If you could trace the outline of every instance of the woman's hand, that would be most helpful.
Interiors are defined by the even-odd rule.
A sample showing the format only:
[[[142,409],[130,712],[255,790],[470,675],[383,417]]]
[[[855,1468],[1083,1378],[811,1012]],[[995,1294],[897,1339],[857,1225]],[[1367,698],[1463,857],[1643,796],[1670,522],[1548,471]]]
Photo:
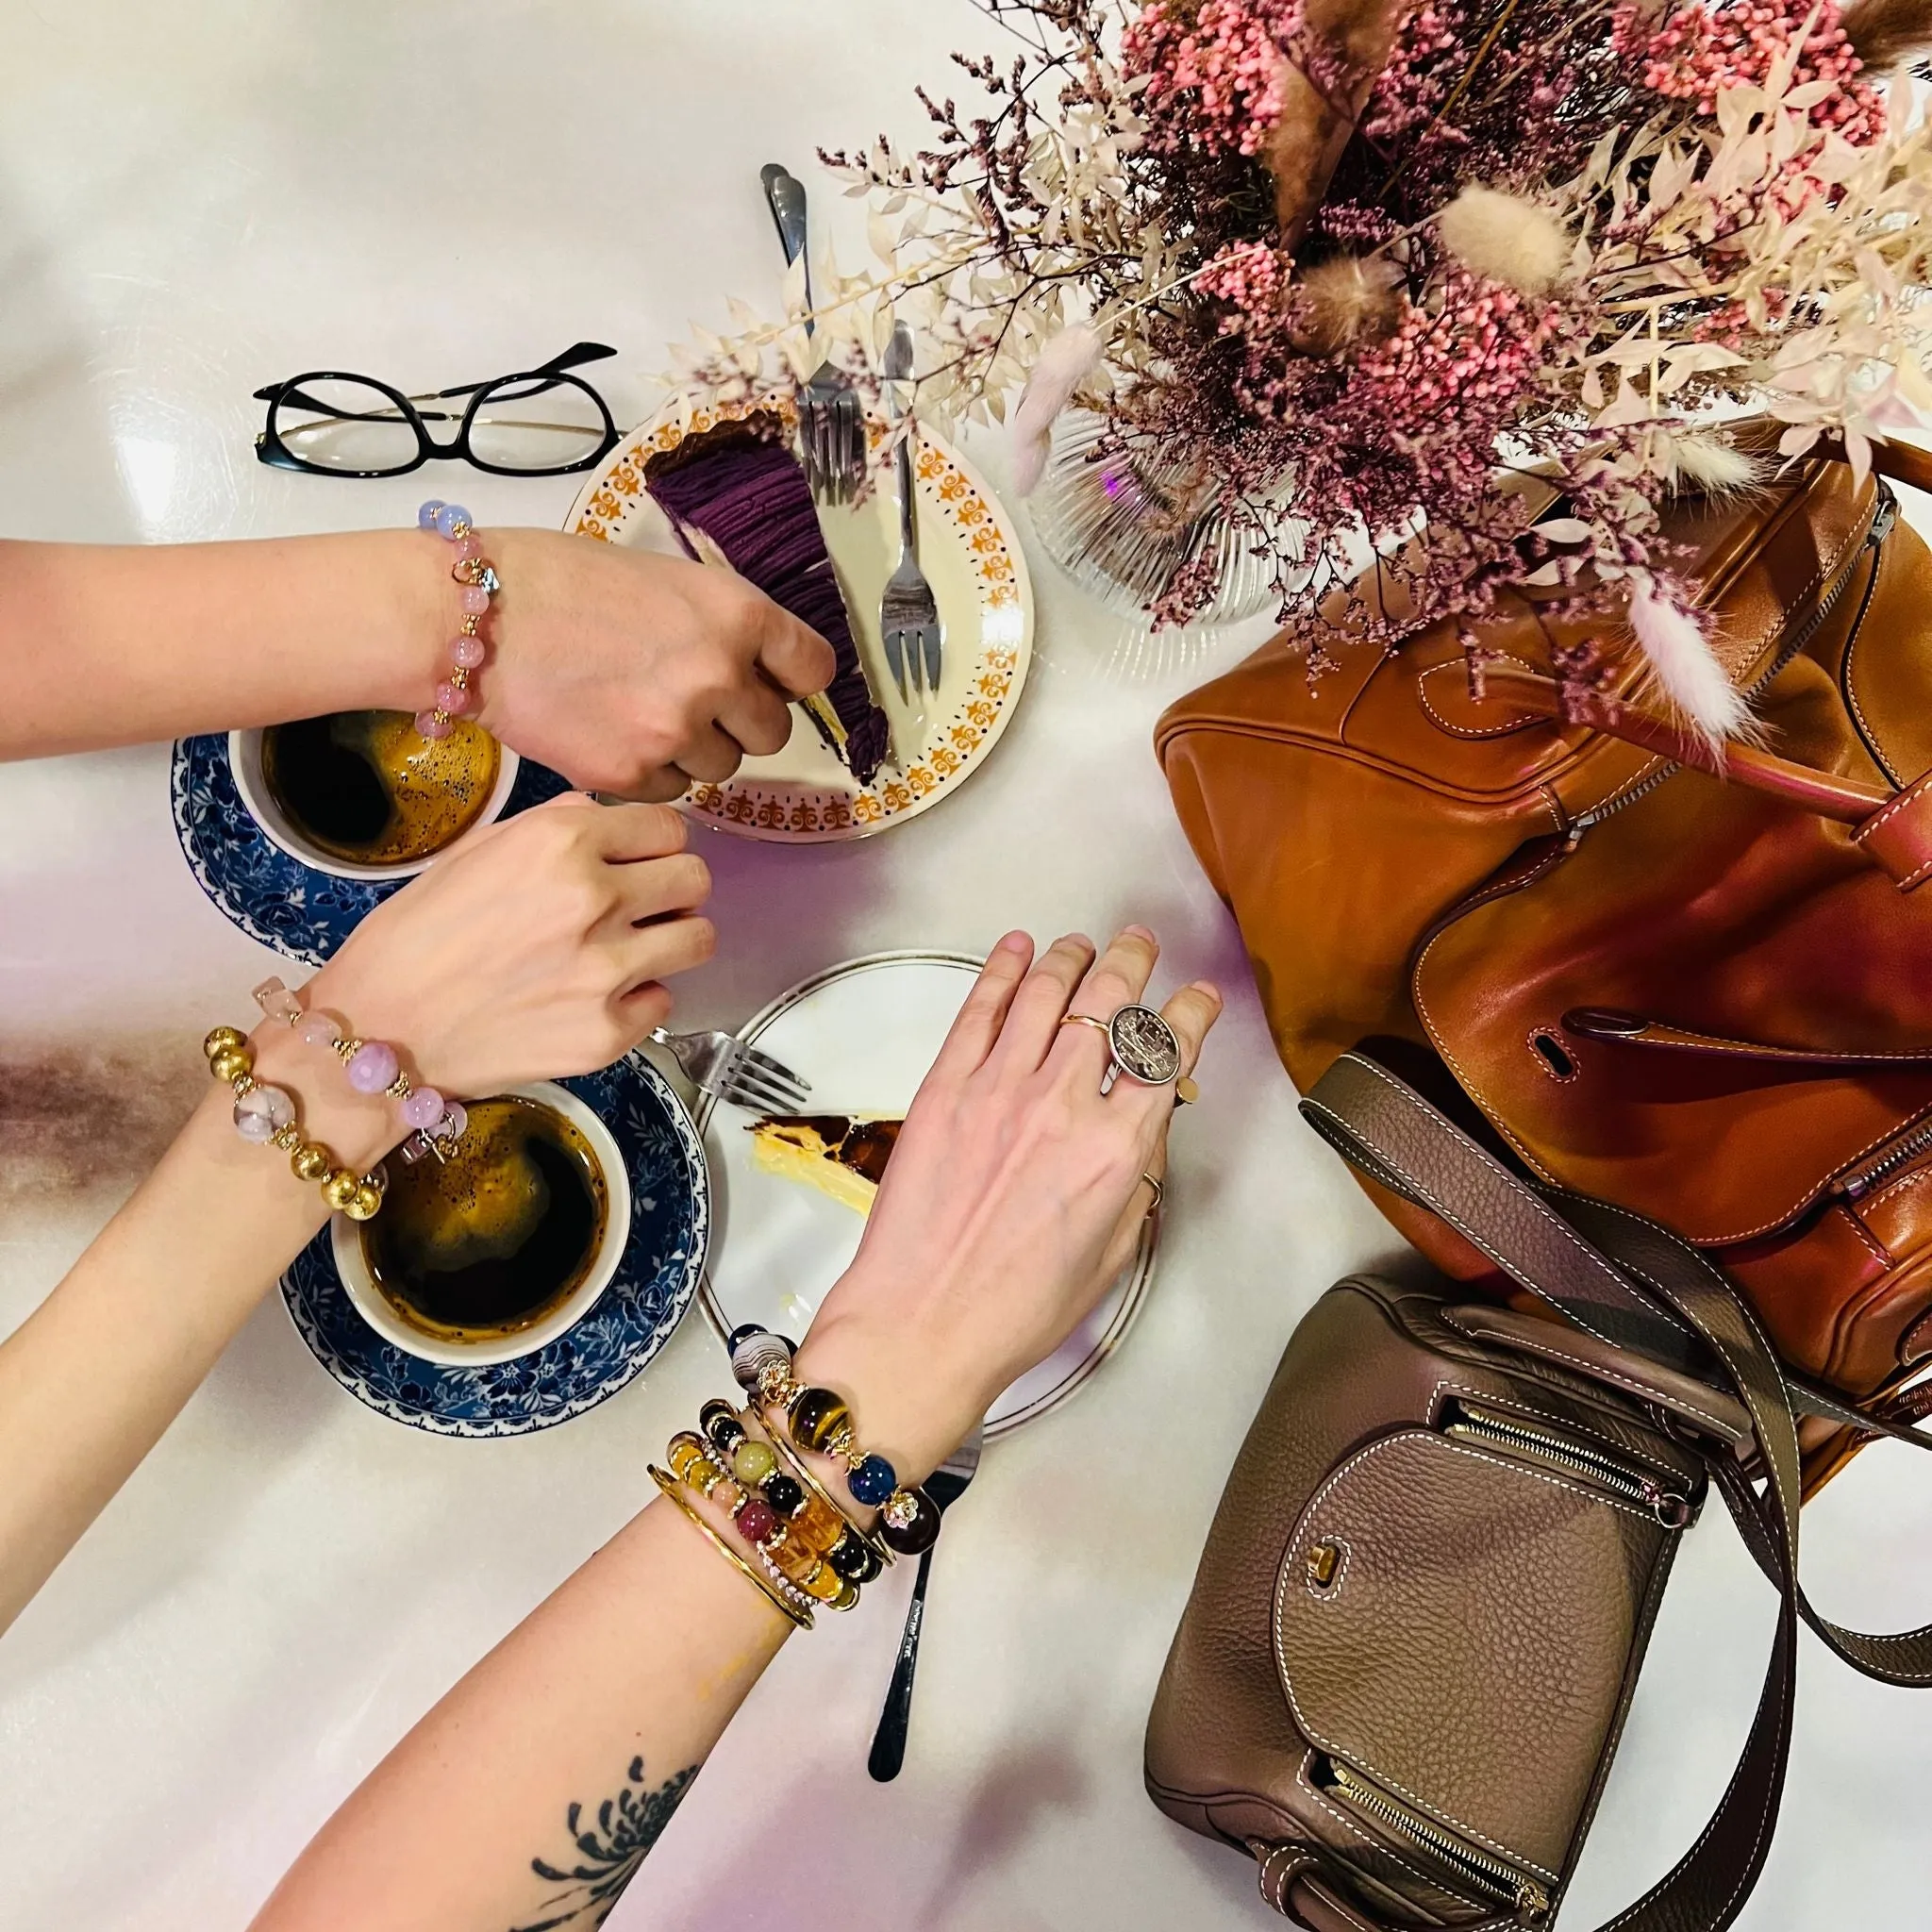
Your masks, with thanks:
[[[552,532],[512,528],[485,536],[504,583],[490,627],[491,656],[480,674],[480,723],[519,752],[560,771],[576,786],[650,801],[675,798],[694,780],[722,782],[747,754],[767,755],[782,749],[792,726],[789,700],[823,691],[835,674],[831,646],[741,577],[723,569]]]
[[[572,793],[491,826],[455,848],[370,913],[302,994],[306,1008],[332,1011],[361,1036],[395,1045],[411,1078],[454,1097],[488,1095],[518,1082],[583,1073],[613,1062],[665,1019],[672,1002],[661,979],[705,962],[715,949],[714,927],[697,912],[710,893],[710,874],[703,859],[685,851],[686,822],[667,806],[604,806]]]
[[[854,1264],[826,1300],[798,1353],[797,1377],[834,1388],[855,1402],[866,1446],[881,1449],[908,1481],[923,1477],[971,1431],[1004,1387],[1055,1350],[1090,1311],[1130,1257],[1153,1196],[1146,1177],[1162,1174],[1175,1091],[1124,1080],[1100,1092],[1111,1050],[1097,1028],[1059,1024],[1070,1011],[1103,1018],[1144,993],[1158,950],[1145,928],[1127,927],[1098,961],[1084,937],[1061,938],[1030,970],[1031,940],[1008,934],[991,958],[908,1112]],[[1162,1010],[1179,1040],[1186,1073],[1222,1008],[1216,989],[1197,983],[1173,996]]]

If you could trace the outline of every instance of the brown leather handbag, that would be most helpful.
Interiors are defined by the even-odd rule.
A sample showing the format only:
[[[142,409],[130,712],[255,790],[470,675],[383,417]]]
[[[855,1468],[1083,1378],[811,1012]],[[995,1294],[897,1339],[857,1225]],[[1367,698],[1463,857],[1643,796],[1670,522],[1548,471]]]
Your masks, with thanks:
[[[1765,748],[1732,747],[1721,763],[1648,708],[1637,651],[1599,694],[1559,691],[1551,667],[1590,634],[1521,598],[1481,629],[1486,666],[1474,686],[1453,622],[1424,630],[1393,653],[1341,650],[1340,668],[1310,675],[1305,637],[1291,631],[1167,712],[1157,739],[1179,813],[1201,861],[1240,921],[1282,1060],[1305,1092],[1341,1052],[1365,1041],[1472,1125],[1480,1121],[1529,1176],[1620,1203],[1673,1227],[1717,1257],[1751,1300],[1788,1362],[1895,1420],[1920,1412],[1899,1389],[1932,1354],[1932,554],[1897,516],[1883,476],[1857,483],[1843,460],[1817,454],[1747,506],[1682,502],[1670,527],[1710,614],[1721,659],[1765,722]],[[1491,1266],[1443,1224],[1383,1197],[1390,1217],[1449,1274],[1474,1280]],[[1807,1486],[1824,1481],[1861,1438],[1812,1420],[1805,1431]],[[1932,458],[1890,447],[1877,460],[1902,480],[1932,486]]]
[[[1144,1775],[1155,1803],[1182,1824],[1252,1854],[1267,1902],[1313,1932],[1388,1932],[1417,1925],[1541,1926],[1559,1907],[1608,1771],[1674,1554],[1710,1487],[1718,1490],[1783,1605],[1757,1715],[1729,1789],[1690,1854],[1614,1924],[1618,1932],[1722,1932],[1748,1898],[1769,1847],[1785,1774],[1800,1619],[1862,1673],[1900,1685],[1932,1681],[1932,1627],[1885,1638],[1852,1633],[1815,1616],[1796,1582],[1800,1474],[1793,1403],[1843,1424],[1852,1414],[1826,1392],[1789,1385],[1746,1305],[1699,1251],[1623,1208],[1526,1185],[1384,1067],[1353,1053],[1338,1059],[1303,1105],[1310,1123],[1390,1193],[1457,1224],[1473,1245],[1564,1324],[1459,1297],[1446,1282],[1424,1290],[1357,1276],[1330,1291],[1297,1327],[1227,1485],[1148,1723]]]

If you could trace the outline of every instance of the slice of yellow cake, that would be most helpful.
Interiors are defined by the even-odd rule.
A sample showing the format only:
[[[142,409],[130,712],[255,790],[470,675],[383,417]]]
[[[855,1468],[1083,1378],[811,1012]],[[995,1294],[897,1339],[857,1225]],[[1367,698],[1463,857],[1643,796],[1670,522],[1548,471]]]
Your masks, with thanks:
[[[761,1170],[814,1186],[861,1215],[868,1213],[903,1124],[900,1119],[839,1115],[768,1115],[751,1124],[756,1162]]]

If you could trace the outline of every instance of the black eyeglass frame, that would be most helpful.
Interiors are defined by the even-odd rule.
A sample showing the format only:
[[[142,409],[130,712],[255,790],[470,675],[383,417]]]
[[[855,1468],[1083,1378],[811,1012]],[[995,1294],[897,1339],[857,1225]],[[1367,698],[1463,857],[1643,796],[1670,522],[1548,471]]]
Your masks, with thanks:
[[[488,474],[510,476],[559,475],[583,471],[600,462],[622,438],[606,401],[594,388],[568,371],[618,353],[609,345],[580,341],[538,367],[410,398],[385,382],[353,372],[313,371],[256,390],[254,399],[268,403],[267,422],[254,443],[258,462],[303,474],[370,479],[409,475],[432,460],[461,460]],[[314,462],[291,449],[282,437],[276,415],[285,403],[339,421],[371,420],[335,410],[300,392],[304,384],[331,380],[359,383],[391,399],[400,420],[415,431],[418,448],[412,461],[375,469],[353,469]],[[573,462],[534,468],[503,466],[484,460],[475,453],[471,440],[473,422],[483,404],[537,395],[564,386],[580,391],[597,406],[604,432],[595,449]],[[417,405],[470,396],[453,441],[439,445],[428,429],[427,421],[456,421],[448,411],[422,411]]]

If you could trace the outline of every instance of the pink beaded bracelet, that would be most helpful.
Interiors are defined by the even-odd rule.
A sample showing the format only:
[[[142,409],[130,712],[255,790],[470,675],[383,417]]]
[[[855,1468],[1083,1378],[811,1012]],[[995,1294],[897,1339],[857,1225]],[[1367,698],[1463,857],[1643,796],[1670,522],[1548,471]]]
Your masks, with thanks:
[[[437,741],[449,736],[455,718],[470,709],[475,698],[470,676],[483,663],[487,649],[479,629],[501,581],[484,554],[468,509],[432,498],[419,507],[418,526],[445,538],[455,546],[456,558],[451,575],[462,586],[460,628],[449,644],[451,665],[445,680],[437,686],[434,708],[417,713],[414,726],[424,737]]]
[[[467,1126],[467,1112],[460,1102],[447,1100],[435,1088],[415,1086],[402,1069],[396,1050],[386,1042],[355,1038],[338,1015],[323,1009],[305,1010],[299,997],[274,975],[253,990],[253,996],[266,1017],[291,1025],[306,1044],[329,1047],[343,1062],[350,1084],[359,1092],[372,1095],[384,1092],[397,1101],[399,1117],[410,1132],[397,1152],[407,1166],[433,1154],[441,1163]]]

